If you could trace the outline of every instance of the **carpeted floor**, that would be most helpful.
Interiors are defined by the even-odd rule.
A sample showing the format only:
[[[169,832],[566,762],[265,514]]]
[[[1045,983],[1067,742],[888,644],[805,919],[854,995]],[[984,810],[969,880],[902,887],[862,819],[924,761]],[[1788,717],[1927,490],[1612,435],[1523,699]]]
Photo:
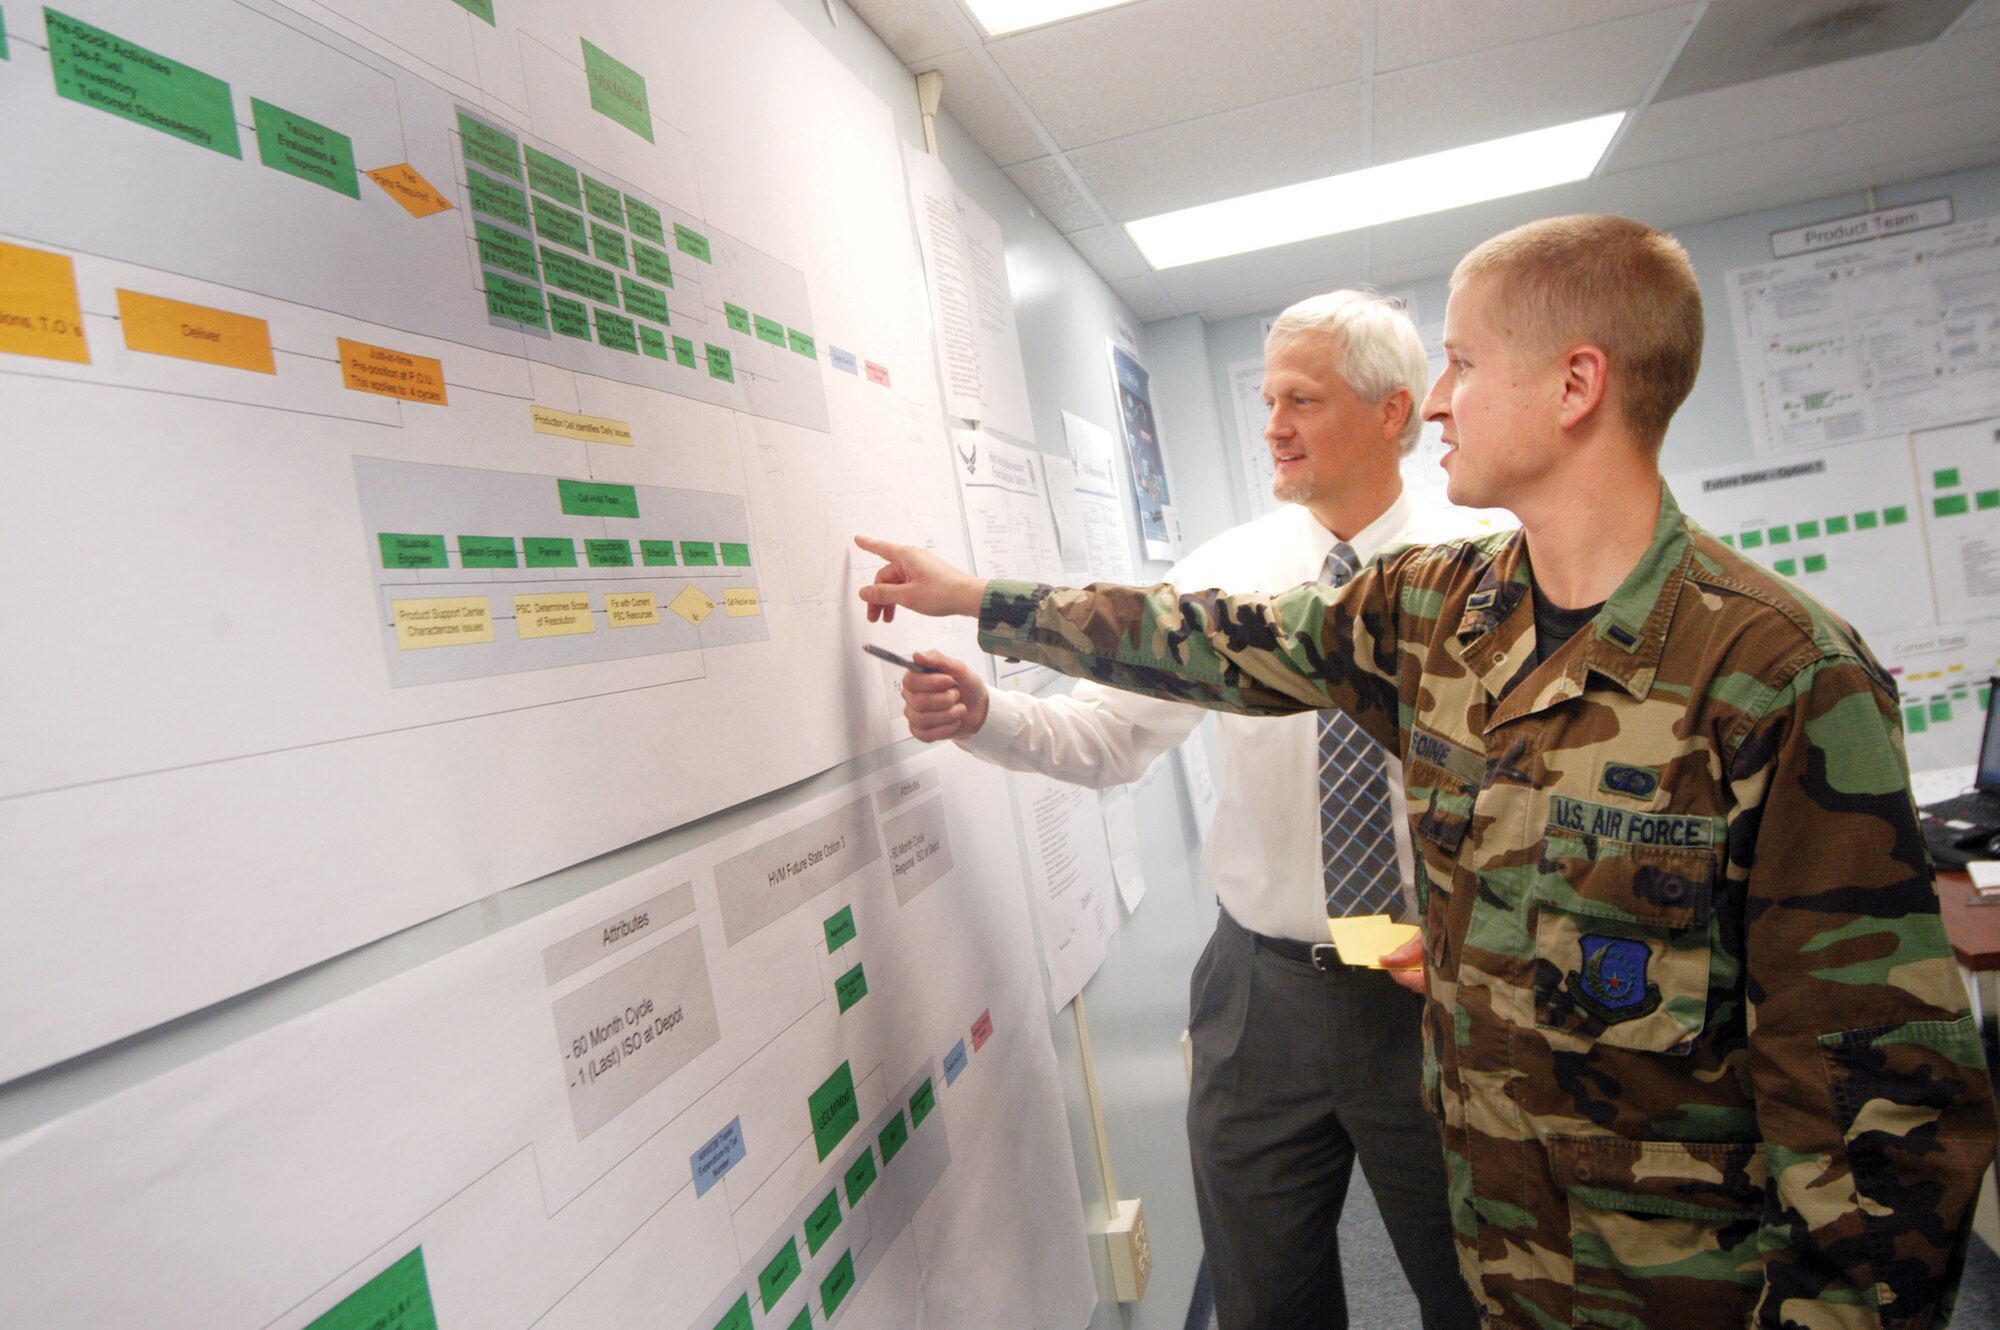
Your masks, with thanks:
[[[1419,1330],[1417,1306],[1397,1262],[1371,1195],[1357,1170],[1339,1228],[1352,1330]],[[1963,1330],[1992,1330],[2000,1325],[2000,1256],[1975,1236],[1952,1325]],[[1216,1330],[1206,1266],[1199,1272],[1186,1324],[1187,1330]]]

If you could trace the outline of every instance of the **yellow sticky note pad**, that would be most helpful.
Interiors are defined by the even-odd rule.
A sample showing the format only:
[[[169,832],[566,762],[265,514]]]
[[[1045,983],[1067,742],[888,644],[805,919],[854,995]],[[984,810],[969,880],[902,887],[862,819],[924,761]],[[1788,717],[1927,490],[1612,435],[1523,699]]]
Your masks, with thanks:
[[[594,632],[595,626],[587,593],[566,593],[553,595],[522,595],[513,597],[518,635],[524,639]]]
[[[753,588],[728,588],[724,590],[724,605],[728,617],[759,617],[761,613],[757,590]]]
[[[343,338],[336,338],[344,385],[350,389],[427,404],[446,405],[446,388],[441,362],[436,359],[371,345]]]
[[[0,352],[78,363],[90,363],[72,260],[67,256],[0,242]]]
[[[276,373],[268,324],[263,319],[121,289],[117,293],[126,343],[132,350],[269,374]]]
[[[658,624],[659,620],[657,599],[651,592],[636,593],[612,593],[605,596],[608,623],[612,628]]]
[[[399,648],[404,650],[495,641],[489,603],[485,597],[464,597],[411,599],[391,601]]]
[[[563,411],[538,405],[531,405],[531,419],[534,432],[565,438],[606,443],[629,447],[635,446],[629,422]]]
[[[1380,957],[1400,946],[1420,931],[1416,925],[1398,922],[1383,914],[1328,919],[1329,933],[1342,961],[1351,966],[1376,969],[1382,969]]]
[[[366,171],[367,175],[393,199],[415,218],[423,218],[454,207],[451,203],[412,166],[406,163]]]
[[[667,608],[693,625],[699,626],[713,609],[715,602],[705,594],[693,586],[688,585],[672,599]]]

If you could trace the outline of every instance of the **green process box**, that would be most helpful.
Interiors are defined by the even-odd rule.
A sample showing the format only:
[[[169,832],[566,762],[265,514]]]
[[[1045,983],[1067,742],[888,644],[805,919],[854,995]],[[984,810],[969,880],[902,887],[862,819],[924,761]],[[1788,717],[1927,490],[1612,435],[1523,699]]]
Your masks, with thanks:
[[[543,277],[548,285],[604,304],[617,305],[616,276],[608,270],[545,245],[542,249]]]
[[[421,1247],[412,1250],[311,1323],[306,1330],[438,1330]]]
[[[635,240],[632,245],[633,266],[635,271],[642,277],[670,288],[673,284],[673,277],[669,258],[665,251]]]
[[[680,549],[683,565],[691,567],[713,567],[718,565],[713,542],[698,541],[682,541]]]
[[[847,905],[824,921],[823,928],[829,954],[836,952],[848,942],[854,939],[857,933],[852,907]]]
[[[1848,533],[1850,529],[1850,518],[1844,514],[1825,518],[1825,531],[1828,536],[1844,534]]]
[[[727,324],[733,330],[747,335],[752,333],[751,317],[748,311],[742,307],[726,302],[723,307]]]
[[[746,1293],[733,1305],[720,1321],[716,1323],[714,1330],[753,1330],[753,1325],[748,1294]]]
[[[237,159],[242,156],[230,86],[222,80],[47,7],[43,10],[56,92],[62,97]]]
[[[858,964],[837,979],[835,985],[839,1011],[845,1013],[868,994],[868,985],[863,966]]]
[[[666,566],[677,566],[674,541],[669,540],[641,540],[640,544],[642,564],[653,567]]]
[[[577,562],[574,539],[564,537],[530,538],[522,540],[526,565],[531,568],[544,567],[577,567]]]
[[[586,174],[582,176],[585,209],[596,219],[621,227],[625,225],[623,197],[621,191]]]
[[[820,1296],[823,1313],[829,1317],[833,1315],[854,1287],[856,1280],[851,1251],[843,1255],[820,1286]]]
[[[877,1136],[877,1144],[884,1167],[889,1165],[907,1142],[909,1134],[907,1122],[900,1108]]]
[[[633,563],[631,544],[627,540],[611,538],[591,538],[584,541],[588,564],[592,567],[632,567]]]
[[[578,173],[572,166],[531,146],[524,146],[528,184],[535,192],[557,200],[574,208],[581,207],[583,202]]]
[[[622,270],[630,269],[630,261],[623,233],[593,221],[590,228],[592,253],[598,260]]]
[[[802,1269],[795,1239],[787,1239],[786,1243],[760,1273],[758,1279],[759,1294],[764,1310],[769,1312],[797,1278]]]
[[[669,312],[664,291],[628,276],[620,279],[624,308],[628,313],[663,324],[669,322]]]
[[[600,516],[635,518],[639,516],[635,487],[631,485],[558,478],[561,512],[571,516]]]
[[[358,176],[349,137],[305,117],[255,98],[251,102],[261,162],[268,167],[353,198],[359,199]]]
[[[670,354],[665,334],[656,328],[639,324],[638,331],[643,354],[656,359],[669,360]]]
[[[674,229],[676,246],[681,252],[704,262],[710,262],[711,258],[709,242],[704,235],[677,223]]]
[[[809,335],[788,327],[787,338],[791,350],[808,358],[818,359],[815,340]]]
[[[1768,527],[1767,536],[1769,543],[1773,546],[1790,543],[1792,538],[1790,528],[1784,525]]]
[[[859,1121],[858,1108],[850,1064],[844,1061],[830,1077],[808,1097],[809,1116],[819,1160],[823,1161]]]
[[[758,339],[782,348],[786,343],[783,325],[762,316],[754,316],[755,335]]]
[[[750,553],[748,544],[725,542],[720,545],[721,562],[724,566],[737,567],[746,567],[750,565]]]
[[[468,196],[472,209],[525,229],[531,225],[528,196],[520,190],[476,171],[467,171]]]
[[[586,40],[580,40],[592,108],[649,141],[654,141],[646,82],[637,72]]]
[[[598,309],[595,314],[599,344],[608,348],[634,354],[638,352],[638,346],[635,326],[631,320],[606,310]]]
[[[705,344],[706,357],[709,374],[714,378],[733,383],[734,379],[732,358],[729,350],[710,344]]]
[[[592,335],[589,318],[588,307],[577,301],[553,294],[547,297],[551,321],[555,331],[563,335],[589,341]]]
[[[462,535],[457,538],[461,564],[466,568],[515,568],[519,566],[515,540],[510,537],[470,536]]]
[[[804,1226],[810,1255],[816,1256],[841,1223],[842,1215],[837,1191],[829,1191],[819,1205],[808,1215]]]
[[[1826,556],[1819,554],[1812,554],[1805,557],[1803,565],[1804,572],[1809,574],[1822,572],[1826,570],[1827,564]]]
[[[378,539],[383,567],[391,569],[443,569],[449,567],[443,535],[388,533],[380,533]]]
[[[666,242],[662,216],[658,209],[649,204],[628,194],[623,197],[629,230],[635,235],[656,245],[664,246]]]
[[[1957,487],[1961,484],[1959,468],[1947,468],[1934,471],[1934,486],[1940,489]]]
[[[675,361],[685,368],[693,369],[699,366],[692,341],[686,337],[674,336],[672,340]]]
[[[1966,514],[1970,509],[1970,503],[1967,495],[1961,494],[1938,496],[1933,501],[1934,515],[1940,518]]]
[[[1819,522],[1811,520],[1799,521],[1794,526],[1794,532],[1799,540],[1817,539],[1821,533]]]
[[[488,311],[491,316],[538,328],[547,327],[541,289],[489,271],[484,274]]]
[[[461,112],[458,121],[467,161],[515,181],[523,180],[519,143],[513,136]]]
[[[864,1146],[861,1154],[842,1176],[846,1198],[850,1208],[857,1204],[872,1186],[877,1176],[877,1170],[872,1150]]]
[[[548,199],[538,196],[533,201],[534,230],[538,236],[581,253],[588,253],[588,233],[586,223],[582,215],[561,206]]]
[[[532,281],[539,279],[534,243],[527,236],[483,220],[476,220],[475,233],[482,263],[517,275]]]
[[[928,1077],[912,1095],[909,1104],[911,1124],[913,1130],[919,1127],[935,1106],[935,1093],[933,1081]]]
[[[1882,518],[1885,526],[1892,526],[1905,523],[1908,519],[1908,507],[1900,506],[1887,507],[1882,510]]]

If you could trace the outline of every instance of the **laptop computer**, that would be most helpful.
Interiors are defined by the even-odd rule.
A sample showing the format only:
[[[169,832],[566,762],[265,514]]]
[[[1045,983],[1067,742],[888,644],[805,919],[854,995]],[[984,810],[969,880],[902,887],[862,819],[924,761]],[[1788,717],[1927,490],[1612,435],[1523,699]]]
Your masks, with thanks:
[[[2000,858],[2000,851],[1991,844],[2000,833],[2000,675],[1989,679],[1989,702],[1972,789],[1957,796],[1921,808],[1924,839],[1934,862],[1945,868],[1962,868],[1973,860]]]

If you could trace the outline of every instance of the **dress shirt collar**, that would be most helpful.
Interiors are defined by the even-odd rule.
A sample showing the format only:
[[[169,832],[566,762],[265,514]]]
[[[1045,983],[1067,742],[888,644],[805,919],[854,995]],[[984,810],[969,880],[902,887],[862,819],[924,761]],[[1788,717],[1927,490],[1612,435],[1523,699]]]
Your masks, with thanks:
[[[1378,517],[1347,540],[1363,567],[1375,560],[1384,550],[1399,542],[1400,536],[1410,523],[1413,509],[1410,491],[1406,485],[1399,492],[1397,497]],[[1301,507],[1302,525],[1306,532],[1307,551],[1316,570],[1323,565],[1337,538],[1307,510]]]

